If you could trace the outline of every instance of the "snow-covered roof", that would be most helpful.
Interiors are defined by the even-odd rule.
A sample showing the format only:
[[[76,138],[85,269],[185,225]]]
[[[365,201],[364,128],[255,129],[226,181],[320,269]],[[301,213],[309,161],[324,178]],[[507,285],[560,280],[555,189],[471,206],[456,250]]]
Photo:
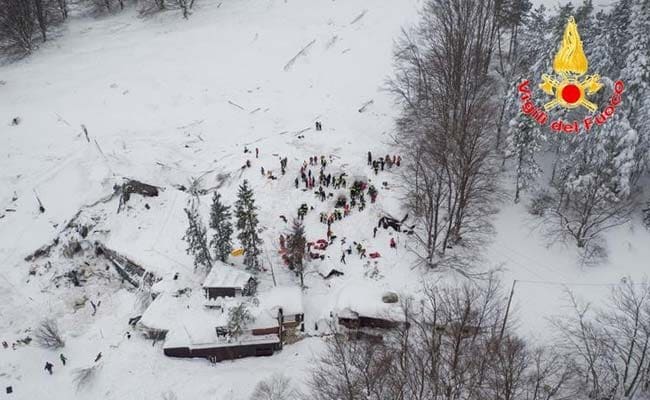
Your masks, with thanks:
[[[198,283],[194,274],[183,271],[178,272],[171,272],[162,274],[161,279],[157,282],[153,284],[151,288],[152,292],[157,294],[165,292],[170,293],[175,293],[180,290],[195,287]],[[174,276],[178,277],[174,280]]]
[[[275,343],[279,342],[278,334],[260,335],[252,335],[250,331],[256,329],[278,328],[279,324],[276,315],[271,311],[257,307],[249,306],[249,310],[254,319],[244,327],[248,331],[237,338],[226,338],[217,336],[216,327],[226,327],[228,320],[228,308],[241,302],[233,299],[224,303],[224,310],[220,311],[200,309],[195,311],[185,309],[185,313],[179,313],[165,340],[164,348],[184,347],[197,348],[224,347],[248,344]]]
[[[299,287],[291,286],[283,286],[279,287],[274,287],[269,290],[262,292],[258,294],[259,302],[259,307],[271,311],[275,316],[280,308],[282,308],[284,315],[291,315],[300,314],[304,313],[302,299],[303,301],[302,293]]]
[[[220,319],[226,318],[223,313],[210,311],[205,309],[202,304],[202,296],[196,292],[189,297],[185,296],[174,297],[172,294],[163,292],[156,297],[143,314],[140,323],[144,326],[148,328],[163,330],[172,330],[180,326],[188,321],[200,321],[213,326],[217,326],[221,324]]]
[[[206,278],[203,284],[203,288],[234,288],[243,289],[248,282],[253,276],[246,272],[227,265],[223,263],[215,263],[212,268],[211,271]]]
[[[382,302],[382,296],[386,290],[359,282],[352,282],[339,290],[333,310],[338,316],[347,318],[359,316],[386,319],[396,321],[403,321],[404,317],[399,303],[394,303],[390,304]]]
[[[250,322],[247,327],[249,329],[260,329],[279,328],[279,322],[277,318],[277,313],[273,313],[272,311],[265,309],[256,309],[251,311],[254,317],[254,321]]]
[[[200,342],[195,342],[193,337],[184,329],[175,329],[167,335],[163,348],[166,349],[182,347],[188,347],[192,349],[196,349],[220,347],[231,347],[244,345],[263,344],[268,344],[279,343],[281,338],[276,334],[258,335],[254,335],[247,333],[235,338],[228,339],[216,336],[216,331],[208,337],[204,338],[210,340],[203,340]]]

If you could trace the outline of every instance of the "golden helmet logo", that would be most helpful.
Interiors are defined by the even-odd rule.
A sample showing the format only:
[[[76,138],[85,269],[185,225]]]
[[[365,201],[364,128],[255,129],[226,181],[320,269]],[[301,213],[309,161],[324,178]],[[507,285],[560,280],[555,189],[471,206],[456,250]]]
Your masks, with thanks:
[[[559,79],[546,74],[542,75],[543,82],[539,86],[546,94],[555,95],[555,99],[545,104],[544,109],[549,110],[559,105],[565,108],[575,108],[581,105],[592,112],[597,109],[597,105],[587,100],[586,96],[594,94],[602,88],[599,74],[587,75],[584,79],[579,80],[588,70],[588,61],[584,53],[582,44],[574,18],[570,17],[564,32],[561,46],[553,61],[553,68]]]
[[[567,109],[582,107],[592,113],[597,112],[598,106],[587,98],[594,95],[603,87],[598,74],[586,75],[588,71],[588,61],[583,48],[577,25],[574,18],[570,17],[564,30],[561,45],[553,60],[553,68],[555,75],[542,74],[542,82],[538,85],[543,92],[554,98],[543,105],[543,109],[535,105],[531,98],[532,94],[529,88],[529,80],[524,80],[518,87],[523,113],[528,115],[534,119],[541,125],[545,125],[548,121],[548,116],[546,112],[554,109],[558,106]],[[621,96],[624,87],[623,82],[619,80],[614,83],[614,93],[610,99],[608,106],[601,112],[593,116],[587,116],[581,121],[566,122],[559,119],[550,124],[552,130],[568,133],[578,133],[581,127],[588,131],[595,125],[601,125],[614,114],[616,106],[621,103]]]

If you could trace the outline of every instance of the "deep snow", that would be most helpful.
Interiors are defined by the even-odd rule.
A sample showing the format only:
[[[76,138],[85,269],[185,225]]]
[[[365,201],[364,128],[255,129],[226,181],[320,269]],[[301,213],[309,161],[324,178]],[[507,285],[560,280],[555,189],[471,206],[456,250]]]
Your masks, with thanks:
[[[277,237],[289,229],[278,216],[293,217],[303,201],[316,207],[305,218],[309,241],[325,237],[326,225],[319,223],[319,211],[332,210],[333,199],[321,204],[312,193],[294,189],[293,181],[303,161],[314,155],[332,156],[331,169],[371,178],[378,188],[387,180],[390,190],[379,189],[379,201],[333,225],[334,233],[382,254],[375,275],[353,251],[345,266],[338,264],[341,248],[339,241],[327,251],[327,262],[339,266],[346,275],[325,281],[317,273],[318,263],[310,266],[304,300],[307,334],[318,335],[314,324],[347,303],[357,287],[360,294],[387,291],[418,293],[423,281],[464,278],[413,268],[405,237],[397,234],[398,250],[389,249],[390,232],[382,230],[372,239],[372,228],[381,214],[402,217],[395,173],[383,172],[376,178],[364,161],[369,149],[376,156],[388,154],[396,108],[382,86],[391,71],[391,48],[402,26],[414,20],[417,1],[340,0],[211,2],[199,1],[188,21],[172,12],[141,20],[132,9],[103,19],[73,18],[60,38],[41,47],[32,57],[0,68],[0,121],[0,244],[0,340],[16,341],[48,315],[59,319],[66,336],[67,367],[59,364],[57,354],[32,345],[0,351],[0,389],[13,384],[15,399],[154,399],[171,390],[180,398],[246,399],[258,381],[280,370],[299,381],[305,377],[315,355],[324,345],[318,336],[307,338],[268,358],[253,358],[210,365],[206,360],[180,360],[163,357],[161,347],[136,336],[126,340],[127,320],[136,313],[135,298],[111,271],[91,279],[84,288],[57,287],[49,280],[82,260],[69,260],[55,254],[49,267],[45,260],[26,262],[22,258],[55,237],[78,210],[109,194],[120,177],[130,177],[166,188],[157,199],[133,196],[126,211],[116,215],[117,201],[88,208],[84,215],[98,218],[97,234],[105,243],[147,265],[166,278],[178,272],[183,283],[198,289],[204,277],[193,272],[192,259],[184,253],[185,208],[190,196],[172,186],[189,184],[191,177],[200,177],[204,189],[217,185],[219,175],[227,177],[220,190],[226,203],[233,202],[240,179],[250,179],[256,195],[266,248],[280,285],[297,285],[297,278],[279,266]],[[646,273],[650,252],[647,232],[636,220],[607,234],[609,260],[599,267],[581,267],[573,248],[545,245],[522,204],[515,206],[506,201],[494,221],[496,232],[482,268],[502,267],[504,290],[517,278],[514,302],[520,330],[542,341],[550,336],[546,317],[563,312],[563,291],[566,286],[590,301],[598,301],[626,274],[639,279]],[[72,384],[71,369],[90,365],[101,350],[102,369],[93,385],[76,392]],[[279,157],[289,157],[288,174],[273,182],[260,176],[260,166],[280,176]],[[84,297],[102,303],[94,317],[88,305],[74,312],[74,301]],[[315,39],[306,54],[285,68],[297,52]],[[201,198],[202,215],[207,222],[210,194]],[[270,272],[261,273],[262,290],[272,287]],[[42,371],[46,359],[55,363],[54,376]],[[260,159],[243,152],[244,146],[260,149]],[[37,192],[47,211],[41,215],[33,192]],[[313,131],[315,120],[323,121],[323,132]],[[19,126],[8,126],[14,116],[23,118]],[[87,127],[91,143],[82,135],[81,123]],[[246,159],[252,160],[252,169],[240,170]],[[363,113],[357,110],[372,99]]]

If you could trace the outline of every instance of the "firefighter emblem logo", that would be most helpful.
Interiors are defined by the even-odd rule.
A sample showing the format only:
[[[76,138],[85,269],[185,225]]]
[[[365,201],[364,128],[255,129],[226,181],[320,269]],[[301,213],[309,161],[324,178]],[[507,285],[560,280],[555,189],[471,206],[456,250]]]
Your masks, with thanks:
[[[553,61],[553,68],[557,76],[543,75],[540,87],[546,94],[556,97],[544,105],[544,109],[548,111],[558,106],[571,109],[582,106],[591,112],[596,111],[597,105],[588,100],[587,96],[593,95],[602,88],[599,74],[585,75],[588,71],[588,61],[584,53],[576,22],[573,17],[570,17],[564,32],[561,46]]]
[[[539,89],[553,98],[542,105],[537,105],[533,98],[533,92],[528,79],[523,80],[517,87],[522,112],[543,126],[548,125],[552,131],[573,134],[590,131],[593,127],[602,125],[613,117],[617,107],[621,104],[624,87],[622,80],[613,81],[613,90],[608,103],[599,110],[599,106],[589,99],[604,87],[599,74],[588,74],[588,61],[583,48],[577,25],[574,18],[570,17],[565,28],[559,49],[553,60],[553,68],[554,74],[543,74]],[[552,116],[553,110],[563,108],[567,110],[582,109],[588,114],[581,119],[567,120],[560,118],[553,120]],[[573,113],[570,115],[575,116],[580,114]]]

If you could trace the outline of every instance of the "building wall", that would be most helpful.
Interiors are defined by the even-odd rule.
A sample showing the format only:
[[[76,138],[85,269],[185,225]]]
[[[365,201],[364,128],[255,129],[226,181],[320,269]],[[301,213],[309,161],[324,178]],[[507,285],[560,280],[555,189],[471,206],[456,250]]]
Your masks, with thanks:
[[[263,328],[253,329],[252,332],[253,335],[262,335],[277,334],[279,331],[279,327],[271,327],[269,328]]]
[[[379,328],[386,329],[390,329],[398,327],[400,323],[398,322],[384,319],[359,316],[359,323],[360,327]]]
[[[171,348],[164,349],[164,354],[171,357],[194,358],[205,358],[215,362],[226,360],[257,356],[271,356],[277,350],[281,350],[280,343],[272,343],[268,344],[256,344],[236,346],[216,347],[193,349],[187,347]]]
[[[398,327],[402,323],[394,321],[378,318],[360,316],[357,318],[347,318],[339,317],[338,320],[339,324],[345,327],[350,329],[365,328],[373,328],[390,329]]]
[[[207,299],[215,299],[219,297],[235,297],[238,291],[234,288],[204,288],[206,295]]]

